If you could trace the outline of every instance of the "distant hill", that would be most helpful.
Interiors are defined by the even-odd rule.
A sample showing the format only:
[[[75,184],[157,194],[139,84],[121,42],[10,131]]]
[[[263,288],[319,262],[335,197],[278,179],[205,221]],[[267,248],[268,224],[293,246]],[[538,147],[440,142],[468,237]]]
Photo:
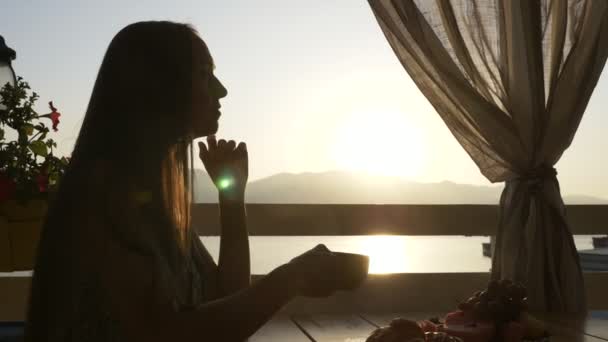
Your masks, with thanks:
[[[498,204],[503,185],[481,186],[455,183],[447,181],[432,183],[411,182],[395,177],[379,177],[375,178],[360,174],[336,171],[317,173],[282,173],[248,183],[247,198],[248,203],[308,203],[331,204]],[[196,170],[195,178],[195,202],[206,203],[217,201],[217,192],[206,173],[202,170]],[[566,195],[563,200],[569,204],[608,204],[608,200],[584,195]]]

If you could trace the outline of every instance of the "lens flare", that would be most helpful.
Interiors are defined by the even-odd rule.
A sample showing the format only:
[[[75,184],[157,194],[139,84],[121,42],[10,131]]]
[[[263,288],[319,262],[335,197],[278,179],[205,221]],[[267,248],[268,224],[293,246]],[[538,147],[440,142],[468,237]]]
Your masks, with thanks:
[[[219,189],[224,190],[229,188],[232,186],[233,182],[231,179],[227,178],[224,178],[219,180],[218,185]]]

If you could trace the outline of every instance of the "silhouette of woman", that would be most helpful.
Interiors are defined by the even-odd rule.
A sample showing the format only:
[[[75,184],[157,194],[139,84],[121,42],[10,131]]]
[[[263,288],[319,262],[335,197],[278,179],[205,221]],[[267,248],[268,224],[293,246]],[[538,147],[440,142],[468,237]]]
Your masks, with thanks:
[[[25,331],[25,341],[240,341],[251,335],[295,295],[328,296],[336,290],[329,277],[341,269],[332,253],[321,245],[279,267],[257,282],[250,284],[249,248],[246,224],[244,198],[248,172],[247,145],[213,138],[218,126],[220,101],[228,92],[213,73],[214,63],[207,47],[191,26],[170,22],[139,22],[125,27],[113,39],[102,62],[68,170],[50,207],[42,232],[32,284]],[[211,178],[218,187],[222,229],[219,261],[217,266],[190,226],[192,150],[193,139],[209,135],[206,146],[200,142],[201,158]]]

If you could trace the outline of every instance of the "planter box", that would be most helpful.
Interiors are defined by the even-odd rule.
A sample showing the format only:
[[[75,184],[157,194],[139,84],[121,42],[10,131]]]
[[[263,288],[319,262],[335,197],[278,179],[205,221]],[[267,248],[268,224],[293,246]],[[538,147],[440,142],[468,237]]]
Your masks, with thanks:
[[[0,272],[8,272],[12,270],[12,250],[9,235],[9,225],[8,220],[4,217],[0,216]]]
[[[0,204],[0,272],[8,272],[29,270],[33,269],[35,260],[37,246],[39,241],[43,220],[46,214],[47,209],[47,205],[45,201],[30,201],[25,205],[21,205],[13,201],[7,201]]]
[[[14,200],[11,200],[0,203],[0,216],[4,216],[9,222],[22,221],[31,221],[43,219],[46,215],[48,207],[46,201],[40,200],[31,200],[24,204],[21,204]]]

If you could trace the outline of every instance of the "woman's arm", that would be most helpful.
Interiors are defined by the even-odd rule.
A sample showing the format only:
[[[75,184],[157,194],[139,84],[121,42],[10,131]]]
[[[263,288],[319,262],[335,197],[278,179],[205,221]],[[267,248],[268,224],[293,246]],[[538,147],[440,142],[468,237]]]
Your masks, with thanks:
[[[246,185],[248,177],[248,155],[246,146],[243,142],[237,145],[235,141],[228,141],[224,140],[216,141],[214,136],[210,136],[207,140],[207,145],[199,142],[200,157],[208,173],[219,192],[221,235],[218,265],[218,281],[219,295],[224,296],[232,294],[250,285],[250,255],[244,198]]]
[[[114,188],[108,180],[111,175],[106,167],[99,165],[90,172],[95,176],[87,179],[83,187],[84,204],[94,203],[93,198],[107,206],[87,206],[74,211],[73,224],[80,228],[73,230],[74,236],[67,241],[76,241],[75,246],[80,247],[75,255],[84,269],[98,276],[104,310],[117,322],[128,341],[241,341],[253,333],[262,325],[281,307],[302,290],[301,273],[293,265],[279,268],[253,285],[234,294],[187,310],[175,302],[169,280],[161,275],[162,265],[158,265],[158,257],[146,250],[139,249],[128,236],[112,228],[119,227],[127,232],[132,223],[128,216],[132,214],[128,201],[117,205],[117,201],[126,200],[125,196],[109,196]]]
[[[154,265],[149,259],[127,251],[115,245],[109,254],[114,256],[103,274],[104,286],[110,300],[108,309],[120,322],[129,340],[138,341],[199,341],[203,340],[214,341],[241,341],[251,335],[268,320],[282,306],[296,295],[295,287],[288,286],[291,276],[287,267],[279,268],[249,288],[227,297],[207,303],[194,310],[180,312],[168,299],[162,296],[161,285],[156,283]]]
[[[102,287],[108,298],[106,304],[111,315],[118,320],[128,340],[160,342],[173,341],[241,341],[250,336],[266,322],[285,304],[295,296],[299,294],[311,296],[326,296],[332,294],[335,285],[331,281],[333,275],[340,270],[333,256],[324,249],[315,249],[278,268],[249,287],[224,298],[203,304],[194,310],[179,311],[157,281],[155,264],[152,258],[130,250],[114,239],[105,238],[105,252],[97,253]]]
[[[244,199],[240,198],[234,199],[220,193],[220,212],[221,232],[220,249],[218,265],[218,279],[221,296],[230,295],[250,285],[250,253]]]

